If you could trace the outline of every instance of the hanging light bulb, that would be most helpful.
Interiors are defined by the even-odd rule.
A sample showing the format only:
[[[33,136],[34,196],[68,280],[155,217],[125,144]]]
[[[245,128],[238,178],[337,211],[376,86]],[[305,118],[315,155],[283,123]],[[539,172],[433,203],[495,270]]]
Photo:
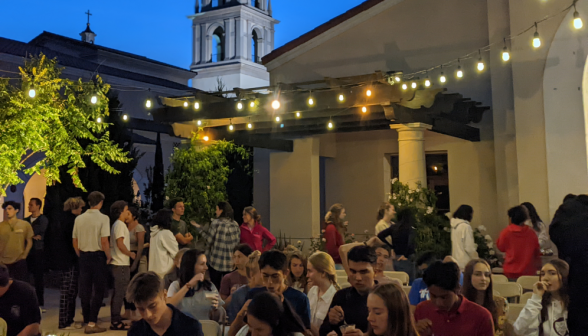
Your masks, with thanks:
[[[122,121],[127,121],[129,117],[128,116],[127,114],[123,114],[122,119],[124,120]]]
[[[418,88],[417,87],[417,84],[414,80],[411,84],[411,88],[414,89]]]
[[[463,76],[463,72],[461,68],[460,61],[460,59],[458,59],[458,67],[456,73],[457,78],[462,78]]]
[[[311,96],[308,100],[308,104],[309,106],[313,106],[314,104],[315,103],[313,98]]]
[[[201,126],[202,125],[202,121],[200,120],[198,120],[197,123],[198,126]]]
[[[296,117],[299,118],[301,117],[301,113],[300,112],[296,112]]]
[[[200,108],[200,104],[199,102],[195,102],[194,104],[194,108],[195,110],[199,110]]]
[[[479,70],[480,72],[484,70],[485,66],[485,65],[482,59],[481,55],[481,51],[479,49],[479,57],[477,65],[478,72]]]
[[[188,103],[187,101],[183,103],[183,105],[186,109],[187,108],[189,104]]]
[[[506,62],[510,60],[510,55],[508,49],[506,45],[506,38],[504,38],[504,47],[502,53],[502,58],[504,62]]]
[[[209,141],[209,136],[206,136],[206,134],[203,138],[204,141],[207,142]]]
[[[98,122],[96,123],[101,123],[102,122],[102,118],[100,117],[98,117],[96,121]]]
[[[541,45],[541,39],[540,39],[537,27],[537,23],[535,23],[535,26],[536,30],[534,34],[534,36],[532,42],[534,48],[539,48]]]
[[[427,78],[424,83],[425,87],[430,87],[431,85],[431,83],[429,79]]]
[[[408,87],[406,83],[404,83],[403,85],[402,83],[402,88],[403,90],[407,90]]]
[[[238,110],[242,110],[243,108],[243,104],[240,102],[237,103],[237,108]]]
[[[366,96],[369,97],[371,97],[372,93],[372,92],[369,88],[366,92]]]
[[[583,27],[583,23],[578,12],[576,8],[575,1],[574,3],[574,10],[575,10],[573,15],[574,19],[573,20],[573,24],[575,29],[580,29]]]
[[[327,125],[328,130],[329,129],[333,129],[334,127],[334,125],[332,121],[329,121]]]
[[[91,101],[92,104],[96,104],[98,100],[97,96],[93,95],[95,96],[92,96],[90,101]]]
[[[394,80],[396,81],[394,82],[400,82],[401,80],[402,79],[398,76],[395,76]]]
[[[274,100],[271,105],[274,110],[275,110],[279,109],[281,105],[279,101],[278,100]]]
[[[343,94],[341,94],[338,96],[338,100],[341,102],[343,102],[345,98]]]
[[[445,83],[446,81],[446,77],[443,72],[441,72],[439,80],[441,83]]]
[[[233,131],[234,129],[234,127],[232,123],[231,123],[228,128],[230,130],[228,131]]]
[[[362,113],[366,113],[367,111],[367,107],[363,106],[365,107],[362,107]]]
[[[28,91],[28,94],[30,98],[34,98],[36,95],[36,90],[32,88]]]
[[[248,123],[247,126],[248,129],[252,129],[253,127],[252,123]]]
[[[253,101],[251,102],[250,103],[250,107],[253,108],[255,107],[255,102]]]
[[[278,116],[276,116],[275,120],[276,122],[280,122],[281,118]]]
[[[151,100],[149,99],[147,99],[145,105],[147,108],[151,108],[152,104]]]

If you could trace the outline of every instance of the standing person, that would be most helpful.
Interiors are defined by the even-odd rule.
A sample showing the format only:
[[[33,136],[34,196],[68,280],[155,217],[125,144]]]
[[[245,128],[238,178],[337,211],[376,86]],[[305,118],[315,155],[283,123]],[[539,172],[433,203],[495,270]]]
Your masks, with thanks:
[[[110,238],[112,260],[111,263],[111,269],[114,280],[113,292],[111,300],[111,330],[129,330],[122,321],[121,312],[126,289],[130,280],[130,259],[136,259],[136,254],[130,251],[130,234],[126,223],[129,219],[131,215],[129,211],[127,202],[119,200],[113,203],[110,208],[110,213],[111,217],[116,219],[112,227]]]
[[[72,239],[75,220],[82,212],[85,203],[81,197],[73,197],[67,199],[64,203],[64,210],[58,223],[59,229],[55,231],[56,233],[54,244],[54,255],[59,256],[54,262],[54,265],[59,272],[60,280],[59,323],[57,328],[69,330],[74,329],[74,320],[76,308],[76,301],[78,294],[79,268],[78,263],[78,257],[72,243]],[[57,223],[53,223],[52,226],[56,225]]]
[[[568,308],[569,312],[568,325],[570,331],[570,335],[588,335],[588,304],[588,292],[586,289],[586,279],[588,279],[588,234],[588,225],[586,225],[586,218],[588,218],[588,202],[586,201],[587,195],[582,195],[577,197],[568,195],[556,212],[549,229],[551,239],[557,247],[559,258],[566,261],[569,265],[569,294],[570,300]]]
[[[152,220],[151,227],[151,236],[149,252],[149,270],[154,272],[163,279],[166,274],[174,266],[174,259],[178,251],[178,245],[176,239],[170,230],[171,226],[171,210],[167,209],[160,209],[155,215]]]
[[[320,328],[327,316],[330,305],[335,294],[340,288],[337,282],[337,278],[334,261],[330,255],[322,251],[318,251],[311,255],[308,260],[307,267],[307,276],[309,284],[311,287],[308,293],[308,298],[310,306],[311,316],[311,331],[314,336],[318,336]]]
[[[139,273],[131,280],[126,293],[126,299],[134,304],[141,315],[142,319],[134,323],[127,334],[129,336],[152,336],[156,335],[175,336],[203,336],[202,327],[198,321],[185,315],[171,304],[166,304],[165,293],[161,277],[153,272]]]
[[[395,208],[392,204],[384,202],[380,206],[377,216],[378,221],[375,227],[375,235],[378,235],[382,231],[390,227],[392,223],[392,220],[396,214]],[[388,244],[392,244],[391,236],[388,238]]]
[[[510,279],[516,279],[524,275],[536,275],[541,255],[537,236],[532,229],[525,224],[528,218],[526,209],[521,206],[517,206],[508,210],[508,215],[511,223],[501,233],[496,243],[497,248],[501,251],[506,253],[505,260],[503,267],[504,271],[504,275]]]
[[[13,279],[23,281],[28,281],[28,273],[26,260],[32,248],[34,232],[31,226],[28,222],[18,219],[17,214],[20,209],[20,204],[13,201],[5,201],[2,206],[6,214],[7,220],[0,222],[0,263],[6,265],[11,274]]]
[[[239,226],[234,220],[234,214],[231,205],[227,202],[219,202],[216,207],[216,213],[217,219],[213,220],[208,231],[202,230],[201,226],[193,221],[191,222],[200,232],[207,242],[208,249],[206,254],[208,258],[210,279],[214,283],[216,287],[220,287],[221,280],[224,275],[232,271],[232,256],[233,250],[240,240],[240,231]]]
[[[79,278],[79,289],[84,323],[88,323],[84,330],[86,334],[106,332],[106,328],[102,328],[97,325],[98,317],[106,288],[107,283],[108,269],[107,265],[110,264],[111,256],[109,240],[110,232],[109,218],[100,212],[105,198],[101,192],[93,191],[88,196],[87,200],[90,207],[87,211],[76,218],[72,235],[72,240],[73,246],[79,258],[79,267],[80,273]]]
[[[128,209],[130,214],[127,218],[126,222],[129,232],[130,251],[135,253],[136,257],[130,260],[131,265],[130,270],[130,276],[129,280],[133,278],[138,273],[142,271],[145,272],[147,268],[146,264],[147,262],[146,258],[143,254],[145,237],[145,228],[138,222],[139,212],[137,207],[131,206]],[[128,302],[123,297],[125,312],[121,317],[124,320],[135,320],[139,317],[136,313],[136,308],[133,304]]]
[[[301,252],[293,252],[288,254],[288,274],[286,280],[287,285],[301,292],[306,293],[307,289],[306,262]]]
[[[272,249],[276,243],[276,238],[266,228],[262,226],[261,220],[261,216],[259,215],[254,207],[246,207],[243,212],[243,223],[240,227],[240,244],[247,244],[254,250],[258,250],[263,253],[264,252]],[[265,248],[263,245],[265,240]]]
[[[220,295],[227,305],[231,302],[231,296],[239,287],[246,285],[249,281],[246,272],[246,265],[249,259],[249,257],[253,251],[249,245],[245,244],[240,244],[235,246],[233,254],[233,262],[236,268],[236,270],[224,276],[221,282],[220,291]]]
[[[367,305],[369,313],[368,317],[369,329],[366,336],[418,336],[414,319],[411,313],[408,301],[401,286],[397,284],[386,284],[376,286],[372,292],[368,295]],[[352,332],[344,335],[354,335]]]
[[[425,271],[423,279],[428,287],[430,295],[430,300],[420,303],[415,310],[414,316],[417,323],[417,330],[420,336],[441,335],[494,336],[493,322],[491,313],[486,309],[470,301],[461,295],[459,282],[460,272],[459,266],[453,262],[443,263],[438,261],[434,263]]]
[[[347,222],[343,222],[346,216],[346,211],[342,204],[334,204],[326,215],[325,220],[326,225],[325,229],[324,238],[326,241],[326,249],[333,259],[336,264],[341,264],[341,258],[339,254],[339,247],[345,244],[343,237],[344,232]]]
[[[473,230],[470,223],[473,217],[473,208],[468,205],[461,205],[454,213],[450,221],[451,229],[452,255],[456,260],[461,269],[463,270],[469,261],[473,259],[478,259],[477,247],[474,240]]]
[[[355,325],[355,327],[363,332],[367,332],[368,328],[367,317],[368,319],[367,299],[369,292],[375,287],[374,276],[374,269],[377,259],[374,249],[367,246],[356,246],[350,250],[348,254],[349,272],[349,281],[352,287],[346,288],[338,291],[334,296],[331,303],[328,314],[319,330],[320,336],[325,336],[334,331],[337,335],[341,335],[340,327],[344,325]]]
[[[379,247],[375,248],[377,259],[376,266],[374,269],[375,274],[374,275],[374,280],[379,284],[396,283],[401,286],[404,284],[397,279],[392,279],[384,275],[384,271],[386,267],[391,261],[391,248],[387,245]]]
[[[508,302],[504,297],[493,295],[493,284],[491,276],[491,269],[489,264],[483,259],[472,259],[466,266],[464,272],[464,277],[462,293],[469,301],[474,302],[488,310],[492,315],[495,331],[495,336],[514,336],[514,331],[511,324],[507,320],[508,306]]]
[[[398,211],[397,216],[397,223],[387,229],[380,232],[377,237],[382,242],[390,246],[393,250],[397,260],[394,263],[394,269],[397,271],[401,271],[406,272],[409,276],[409,284],[411,284],[415,277],[415,269],[414,260],[415,248],[414,241],[416,220],[415,215],[413,210],[409,208],[405,208]],[[391,237],[392,244],[389,243],[387,237]]]
[[[537,235],[539,241],[540,249],[545,250],[551,248],[551,242],[549,236],[548,227],[543,223],[536,210],[532,203],[528,202],[523,202],[525,203],[520,204],[525,207],[528,211],[529,221],[533,229]]]
[[[173,233],[178,243],[180,249],[184,248],[189,247],[193,240],[193,236],[188,230],[186,223],[180,217],[184,215],[185,209],[183,199],[179,198],[174,199],[170,200],[170,208],[172,212],[171,232]]]
[[[48,219],[45,215],[41,214],[42,201],[38,198],[31,198],[28,207],[32,215],[24,219],[30,223],[34,233],[33,240],[33,246],[27,258],[28,269],[33,275],[36,294],[38,302],[42,312],[45,313],[44,304],[44,274],[45,266],[44,249],[45,235],[48,225]]]
[[[3,335],[10,336],[35,336],[40,335],[40,328],[41,316],[40,311],[33,288],[26,282],[10,278],[9,271],[5,265],[0,264],[0,322],[5,321],[5,330],[0,329]]]
[[[205,275],[208,268],[206,257],[204,251],[193,249],[188,251],[183,255],[180,268],[180,279],[173,282],[170,286],[167,293],[167,303],[171,304],[176,307],[185,314],[199,321],[206,320],[214,320],[221,323],[222,314],[218,307],[224,305],[224,301],[221,300],[217,289],[211,282],[205,279]]]
[[[514,324],[514,329],[518,335],[538,336],[545,335],[553,336],[566,335],[582,335],[578,334],[569,333],[567,325],[568,317],[568,307],[570,300],[568,293],[568,285],[569,265],[564,261],[557,259],[550,261],[543,266],[540,277],[540,281],[535,284],[533,288],[533,295],[528,301]]]

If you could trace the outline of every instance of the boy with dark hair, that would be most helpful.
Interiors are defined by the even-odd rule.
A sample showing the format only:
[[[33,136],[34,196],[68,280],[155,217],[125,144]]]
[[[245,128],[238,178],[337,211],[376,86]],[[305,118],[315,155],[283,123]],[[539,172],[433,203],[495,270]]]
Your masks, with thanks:
[[[381,284],[396,283],[401,286],[404,286],[400,280],[387,277],[384,273],[386,266],[391,265],[391,256],[392,252],[391,248],[387,245],[383,245],[375,248],[377,259],[376,266],[374,269],[375,274],[374,275],[374,279],[377,284]]]
[[[161,335],[170,336],[203,336],[201,323],[187,316],[170,304],[166,304],[166,292],[163,288],[163,282],[161,278],[153,272],[139,273],[132,279],[128,286],[126,293],[126,301],[134,303],[142,318],[142,319],[134,323],[128,332],[127,336],[157,336]]]
[[[234,292],[243,285],[247,285],[249,283],[246,272],[246,266],[249,256],[253,251],[248,244],[238,244],[233,250],[233,260],[236,270],[224,276],[222,280],[219,292],[221,297],[225,302],[225,307],[229,305],[231,301],[231,297]]]
[[[28,336],[39,335],[40,329],[41,315],[34,290],[28,283],[10,278],[9,272],[5,265],[0,264],[0,321],[5,321],[7,328],[4,335],[9,336]],[[0,327],[0,332],[4,331]]]
[[[181,249],[189,246],[194,239],[192,235],[188,230],[186,223],[180,217],[184,215],[185,209],[183,199],[179,198],[174,198],[169,201],[169,206],[172,211],[172,215],[171,230],[175,237],[178,242],[179,249]]]
[[[283,296],[285,300],[289,303],[302,320],[306,328],[310,330],[310,307],[308,299],[305,294],[286,285],[285,280],[288,273],[287,257],[283,252],[272,250],[263,253],[258,261],[264,287],[260,288],[254,288],[250,290],[247,296],[247,300],[251,299],[258,293],[264,291],[268,291],[275,294]]]
[[[368,329],[367,317],[368,319],[367,299],[368,295],[375,285],[374,278],[374,271],[377,261],[377,256],[374,249],[364,245],[354,247],[350,250],[347,257],[348,263],[348,273],[349,281],[352,286],[338,291],[333,297],[328,314],[319,330],[320,336],[325,336],[334,330],[339,335],[341,335],[340,327],[345,324],[349,325],[354,324],[356,329],[358,329],[365,333]]]
[[[496,243],[497,247],[500,251],[505,252],[505,261],[503,265],[504,275],[510,279],[516,279],[522,276],[527,275],[532,276],[537,274],[537,271],[540,266],[540,255],[541,257],[540,247],[537,235],[532,228],[524,224],[528,219],[528,213],[527,209],[519,205],[508,210],[508,215],[511,223],[501,233]]]
[[[96,324],[106,288],[108,269],[107,265],[111,262],[111,253],[109,241],[110,231],[110,222],[108,217],[100,212],[105,198],[103,194],[95,190],[88,195],[88,203],[91,207],[86,212],[76,217],[72,237],[73,246],[79,258],[79,294],[82,306],[83,322],[88,324],[85,328],[85,333],[96,333],[105,332],[106,329],[100,327]]]
[[[116,219],[111,230],[110,240],[112,260],[110,265],[114,281],[113,292],[111,302],[111,330],[125,330],[127,329],[122,320],[121,315],[121,311],[127,286],[130,280],[130,259],[136,259],[136,254],[130,251],[130,234],[128,229],[126,223],[131,215],[129,211],[127,202],[120,200],[112,204],[110,210],[110,214],[113,219]]]
[[[414,315],[419,335],[449,335],[494,336],[494,326],[491,313],[484,308],[468,300],[460,294],[459,280],[460,276],[460,268],[456,263],[452,262],[445,263],[438,261],[428,267],[424,274],[423,279],[429,290],[430,300],[422,302],[417,306]]]
[[[33,240],[33,246],[28,256],[27,261],[29,272],[33,274],[36,293],[39,305],[41,306],[43,312],[46,312],[43,308],[44,304],[44,272],[45,268],[44,257],[44,247],[45,233],[48,227],[48,219],[45,215],[41,214],[42,201],[38,198],[31,198],[28,205],[28,208],[31,215],[24,220],[30,223],[34,233]]]
[[[0,222],[0,263],[6,265],[11,274],[13,279],[24,281],[28,281],[28,273],[26,260],[33,245],[33,239],[34,233],[32,227],[28,222],[18,219],[17,215],[20,209],[20,204],[13,201],[7,201],[1,206],[5,211],[7,220]]]

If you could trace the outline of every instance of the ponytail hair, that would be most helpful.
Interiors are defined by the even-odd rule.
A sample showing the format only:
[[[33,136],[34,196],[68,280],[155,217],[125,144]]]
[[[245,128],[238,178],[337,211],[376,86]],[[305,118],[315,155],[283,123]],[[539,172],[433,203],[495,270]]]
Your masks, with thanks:
[[[261,216],[260,216],[255,208],[251,206],[244,208],[244,212],[248,214],[252,217],[255,222],[255,223],[262,224],[261,220]]]
[[[337,282],[337,277],[334,260],[329,254],[321,251],[318,251],[311,255],[308,260],[312,265],[315,270],[320,273],[324,274],[337,291],[341,289]]]
[[[252,279],[256,274],[260,272],[259,265],[259,261],[261,254],[260,250],[255,250],[249,255],[248,260],[245,267],[246,269],[246,274],[248,278],[250,283],[250,287],[255,287],[253,286],[252,285]]]
[[[377,217],[377,221],[379,221],[383,219],[386,211],[392,206],[390,203],[383,202],[380,206],[378,212]]]

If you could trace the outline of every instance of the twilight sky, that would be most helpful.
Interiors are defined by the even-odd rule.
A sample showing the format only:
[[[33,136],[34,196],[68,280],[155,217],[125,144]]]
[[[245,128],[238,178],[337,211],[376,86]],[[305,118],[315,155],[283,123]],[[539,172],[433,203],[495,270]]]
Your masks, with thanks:
[[[86,19],[85,13],[89,8],[92,14],[90,27],[97,34],[96,44],[140,55],[181,67],[188,68],[191,61],[191,49],[192,43],[191,22],[186,17],[193,13],[195,0],[162,1],[158,0],[102,0],[98,1],[74,0],[43,1],[39,0],[0,0],[0,37],[28,42],[43,31],[47,31],[76,39],[80,38],[79,33],[85,29]],[[276,48],[338,15],[360,4],[364,0],[272,0],[273,17],[282,22],[276,26]]]

